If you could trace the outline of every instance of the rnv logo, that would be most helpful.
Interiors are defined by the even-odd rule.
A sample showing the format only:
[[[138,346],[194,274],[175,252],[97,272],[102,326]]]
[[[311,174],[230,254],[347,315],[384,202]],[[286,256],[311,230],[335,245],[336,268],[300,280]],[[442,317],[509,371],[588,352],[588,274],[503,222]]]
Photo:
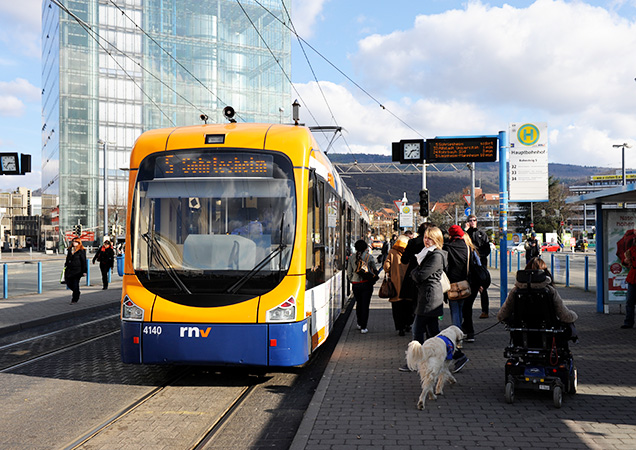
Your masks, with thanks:
[[[186,337],[191,338],[198,338],[200,337],[207,338],[211,330],[211,326],[204,330],[196,327],[180,327],[180,337],[182,338]]]

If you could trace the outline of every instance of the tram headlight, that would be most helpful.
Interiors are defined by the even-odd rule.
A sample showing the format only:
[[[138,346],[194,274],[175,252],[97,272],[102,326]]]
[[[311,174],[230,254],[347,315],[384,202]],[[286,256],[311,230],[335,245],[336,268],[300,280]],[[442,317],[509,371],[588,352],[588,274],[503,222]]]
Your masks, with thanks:
[[[274,308],[267,311],[267,322],[288,322],[295,321],[296,317],[296,308],[295,299],[291,297]]]
[[[123,302],[122,307],[122,319],[132,321],[143,321],[144,315],[144,310],[138,306],[126,295]]]

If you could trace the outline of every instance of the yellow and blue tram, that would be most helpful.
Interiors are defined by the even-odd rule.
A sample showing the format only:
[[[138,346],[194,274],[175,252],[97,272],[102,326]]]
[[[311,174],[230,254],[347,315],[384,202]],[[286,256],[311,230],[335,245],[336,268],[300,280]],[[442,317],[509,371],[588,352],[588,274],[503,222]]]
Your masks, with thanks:
[[[121,312],[121,350],[124,363],[283,366],[302,365],[325,340],[343,307],[349,290],[344,268],[354,241],[366,235],[369,219],[316,143],[309,129],[301,126],[229,123],[153,130],[140,135],[131,153],[125,258]]]

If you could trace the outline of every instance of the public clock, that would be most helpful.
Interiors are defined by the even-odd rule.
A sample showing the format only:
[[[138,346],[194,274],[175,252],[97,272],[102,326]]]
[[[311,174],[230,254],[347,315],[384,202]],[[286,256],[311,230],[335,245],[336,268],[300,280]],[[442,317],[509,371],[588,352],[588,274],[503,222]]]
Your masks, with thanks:
[[[403,145],[403,159],[409,161],[420,160],[422,153],[422,144],[419,142],[405,142]]]
[[[14,174],[18,173],[18,158],[17,154],[5,154],[0,156],[0,166],[2,173],[9,174]]]

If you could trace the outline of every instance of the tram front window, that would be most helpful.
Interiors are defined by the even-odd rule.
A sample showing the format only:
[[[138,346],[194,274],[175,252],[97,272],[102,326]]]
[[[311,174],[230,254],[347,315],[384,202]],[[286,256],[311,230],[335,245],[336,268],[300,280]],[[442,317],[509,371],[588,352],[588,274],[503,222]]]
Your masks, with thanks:
[[[134,231],[133,267],[143,285],[156,294],[182,304],[202,306],[217,306],[231,303],[267,292],[279,283],[288,270],[292,252],[296,215],[295,190],[291,163],[285,156],[272,153],[238,153],[220,152],[173,152],[168,156],[151,155],[141,163],[137,183],[133,208]],[[266,167],[260,171],[253,168]]]

